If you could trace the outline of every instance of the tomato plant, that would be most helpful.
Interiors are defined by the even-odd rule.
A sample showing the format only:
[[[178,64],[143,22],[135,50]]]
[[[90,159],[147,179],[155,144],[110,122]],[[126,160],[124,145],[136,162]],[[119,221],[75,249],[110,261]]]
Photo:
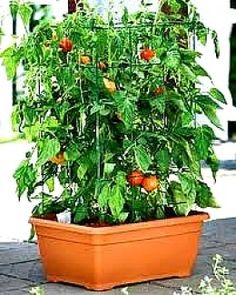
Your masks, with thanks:
[[[13,78],[18,65],[22,63],[25,73],[25,83],[27,90],[14,108],[13,117],[14,128],[22,132],[25,139],[33,143],[33,149],[29,152],[14,174],[17,184],[17,192],[20,199],[23,195],[40,200],[34,215],[67,209],[72,213],[72,223],[85,224],[117,224],[125,222],[135,222],[168,217],[170,212],[176,215],[188,215],[193,206],[206,207],[218,207],[208,185],[203,182],[201,171],[201,162],[205,160],[215,178],[219,163],[214,153],[212,142],[215,137],[212,126],[221,127],[216,112],[226,100],[221,92],[212,85],[209,89],[201,90],[200,77],[210,78],[207,72],[199,65],[198,60],[201,54],[190,47],[190,40],[195,32],[197,40],[204,45],[210,35],[214,40],[216,55],[220,55],[216,33],[205,27],[192,3],[187,0],[163,1],[163,9],[151,13],[146,7],[135,13],[131,14],[125,9],[118,25],[111,9],[107,20],[86,5],[57,24],[52,20],[41,23],[26,37],[18,44],[14,44],[1,53],[1,57],[6,67],[9,79]],[[197,113],[203,115],[210,121],[211,125],[200,125],[196,120]],[[55,181],[60,184],[61,192],[56,191]]]

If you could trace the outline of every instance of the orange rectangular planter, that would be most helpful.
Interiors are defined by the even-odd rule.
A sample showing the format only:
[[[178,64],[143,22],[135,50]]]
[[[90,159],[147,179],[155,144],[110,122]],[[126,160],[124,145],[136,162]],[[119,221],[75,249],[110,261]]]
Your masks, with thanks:
[[[153,221],[99,228],[94,228],[69,224],[64,224],[53,221],[31,218],[30,221],[35,227],[38,238],[39,247],[43,265],[48,281],[53,282],[65,282],[80,285],[93,290],[104,290],[113,288],[115,286],[138,282],[170,277],[183,277],[191,275],[192,270],[197,256],[199,239],[201,232],[203,221],[210,217],[205,213],[200,213],[186,217],[179,217],[162,220]]]

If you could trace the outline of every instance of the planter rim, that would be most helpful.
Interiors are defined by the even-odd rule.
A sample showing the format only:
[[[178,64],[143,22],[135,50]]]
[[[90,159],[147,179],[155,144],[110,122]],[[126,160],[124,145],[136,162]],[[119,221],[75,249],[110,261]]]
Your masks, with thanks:
[[[105,227],[100,227],[96,228],[87,226],[72,224],[67,224],[49,220],[42,219],[40,218],[30,217],[29,222],[30,223],[35,226],[40,226],[57,229],[64,229],[68,231],[74,232],[78,232],[94,235],[94,234],[99,235],[107,235],[116,233],[120,233],[130,231],[134,231],[142,229],[147,229],[163,227],[167,227],[179,224],[183,224],[187,222],[190,223],[194,223],[205,220],[209,219],[209,214],[205,212],[196,212],[194,215],[169,218],[159,220],[149,221],[116,225]]]

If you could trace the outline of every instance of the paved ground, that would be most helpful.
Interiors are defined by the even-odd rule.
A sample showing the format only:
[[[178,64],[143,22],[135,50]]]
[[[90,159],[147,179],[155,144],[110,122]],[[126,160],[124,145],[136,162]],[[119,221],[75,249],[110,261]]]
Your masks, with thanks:
[[[236,282],[236,219],[224,219],[205,223],[199,256],[194,272],[192,277],[184,279],[171,279],[155,281],[147,283],[128,286],[128,289],[121,288],[117,288],[111,291],[103,292],[93,292],[77,287],[68,285],[47,283],[42,272],[41,264],[38,257],[36,245],[24,243],[0,243],[0,295],[22,295],[27,294],[32,287],[41,285],[46,295],[89,295],[93,294],[116,295],[120,294],[139,295],[145,294],[154,295],[173,295],[174,291],[178,291],[181,286],[190,286],[194,288],[198,286],[200,280],[207,274],[211,274],[211,258],[217,253],[223,255],[226,266],[230,269],[232,281]]]

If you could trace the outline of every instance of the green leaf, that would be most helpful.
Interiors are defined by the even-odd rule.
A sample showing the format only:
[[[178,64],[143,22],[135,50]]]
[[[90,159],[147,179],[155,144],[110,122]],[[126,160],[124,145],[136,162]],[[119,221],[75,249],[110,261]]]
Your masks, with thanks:
[[[171,92],[166,99],[168,104],[168,106],[174,107],[178,107],[176,108],[181,111],[186,112],[186,108],[183,100],[181,96],[178,94],[174,92]]]
[[[122,194],[121,189],[119,185],[115,185],[112,189],[108,204],[112,214],[115,220],[119,221],[120,214],[121,214],[124,207],[125,201]]]
[[[212,149],[211,149],[209,153],[209,155],[207,159],[206,160],[207,166],[208,164],[211,169],[212,173],[212,175],[213,177],[216,182],[216,174],[219,169],[220,165],[220,162]]]
[[[196,81],[197,76],[196,75],[192,69],[188,66],[185,64],[181,64],[180,69],[180,73],[184,76],[189,80],[192,81]]]
[[[136,98],[124,92],[121,91],[114,93],[113,97],[116,103],[117,109],[126,127],[126,128],[130,128],[133,124],[135,113],[135,104]]]
[[[191,199],[194,201],[195,201],[196,194],[196,190],[195,179],[192,174],[188,173],[179,173],[178,176],[181,185],[182,191],[186,197],[186,198]]]
[[[118,171],[116,176],[115,179],[116,184],[122,189],[122,188],[126,187],[127,182],[126,177],[127,177],[127,173],[123,171]]]
[[[152,162],[150,157],[146,150],[141,146],[138,146],[134,148],[135,154],[135,159],[138,166],[143,172],[146,172],[151,164]]]
[[[46,163],[49,159],[57,155],[60,151],[60,141],[59,143],[58,139],[49,139],[45,138],[45,139],[40,140],[37,145],[38,149],[38,159],[36,163],[37,166],[41,166]]]
[[[29,127],[25,127],[23,131],[24,131],[24,133],[26,140],[30,141],[29,142],[37,140],[39,137],[40,132],[41,128],[41,124],[40,122],[36,122],[35,124]]]
[[[6,68],[6,72],[8,80],[12,80],[15,76],[16,72],[19,62],[16,58],[17,50],[14,44],[13,46],[8,48],[1,53],[0,56],[3,60],[3,64],[4,64]]]
[[[215,136],[214,133],[210,127],[206,125],[203,125],[203,126],[196,128],[195,134],[195,147],[200,160],[206,160],[208,156],[208,150],[211,144],[211,143]]]
[[[54,176],[50,177],[48,180],[47,178],[46,184],[48,188],[49,192],[53,192],[54,190]]]
[[[216,208],[220,208],[220,207],[213,195],[210,189],[207,184],[206,184],[202,182],[198,182],[197,191],[196,204],[201,208],[205,208],[209,207]]]
[[[24,4],[20,4],[19,9],[19,11],[18,11],[23,23],[25,26],[29,25],[30,20],[33,12],[33,10],[29,3],[22,3]]]
[[[76,209],[75,211],[74,218],[73,220],[75,224],[78,224],[82,222],[80,221],[82,221],[88,217],[88,207],[84,205],[82,205],[80,204]]]
[[[220,47],[217,33],[215,33],[217,32],[213,30],[211,36],[214,43],[215,49],[215,53],[217,58],[219,58],[220,54]]]
[[[117,163],[105,163],[104,166],[104,174],[108,176],[114,171],[116,164]]]
[[[87,172],[89,168],[90,164],[89,162],[83,162],[83,164],[82,162],[77,170],[77,175],[80,180],[82,180]]]
[[[200,23],[200,29],[199,27],[196,31],[196,34],[198,39],[204,47],[206,45],[208,37],[209,31],[210,30],[203,25],[205,24]]]
[[[193,205],[195,201],[191,196],[186,197],[183,191],[182,192],[182,188],[181,184],[175,181],[172,181],[169,188],[174,208],[175,213],[179,216],[185,215],[186,216],[188,215],[191,210]]]
[[[10,10],[12,18],[15,20],[17,16],[19,8],[19,1],[17,0],[11,0],[10,3]]]
[[[27,191],[30,192],[32,191],[36,182],[37,176],[37,172],[34,168],[32,164],[30,164],[28,160],[25,160],[20,163],[20,164],[13,175],[16,181],[17,185],[17,194],[19,198],[23,195],[23,193]]]
[[[150,101],[151,106],[156,107],[158,111],[162,114],[164,114],[165,110],[166,102],[165,96],[163,95],[159,95],[158,97]]]
[[[172,51],[168,51],[165,59],[164,60],[165,65],[169,68],[174,70],[178,68],[180,64],[181,60],[181,58],[180,54],[178,50],[170,50]]]
[[[79,157],[79,149],[78,145],[74,142],[70,142],[70,143],[67,147],[64,154],[65,155],[65,159],[69,161],[76,161]]]
[[[205,114],[212,124],[216,126],[217,128],[221,128],[221,124],[219,119],[216,113],[216,109],[209,106],[204,106],[206,107],[202,107],[202,110],[204,114]]]
[[[109,185],[106,183],[103,187],[98,197],[98,204],[101,210],[106,210],[108,208],[108,204],[110,197],[110,192]]]
[[[160,171],[160,174],[168,174],[169,168],[170,163],[171,159],[168,148],[164,148],[160,150],[157,153],[155,158],[156,158],[158,170]]]
[[[225,104],[227,103],[225,98],[223,94],[216,88],[211,88],[209,93],[211,97]]]
[[[13,110],[11,116],[11,120],[13,131],[18,131],[19,126],[21,121],[21,113],[19,105],[15,105],[14,107],[13,105]]]

